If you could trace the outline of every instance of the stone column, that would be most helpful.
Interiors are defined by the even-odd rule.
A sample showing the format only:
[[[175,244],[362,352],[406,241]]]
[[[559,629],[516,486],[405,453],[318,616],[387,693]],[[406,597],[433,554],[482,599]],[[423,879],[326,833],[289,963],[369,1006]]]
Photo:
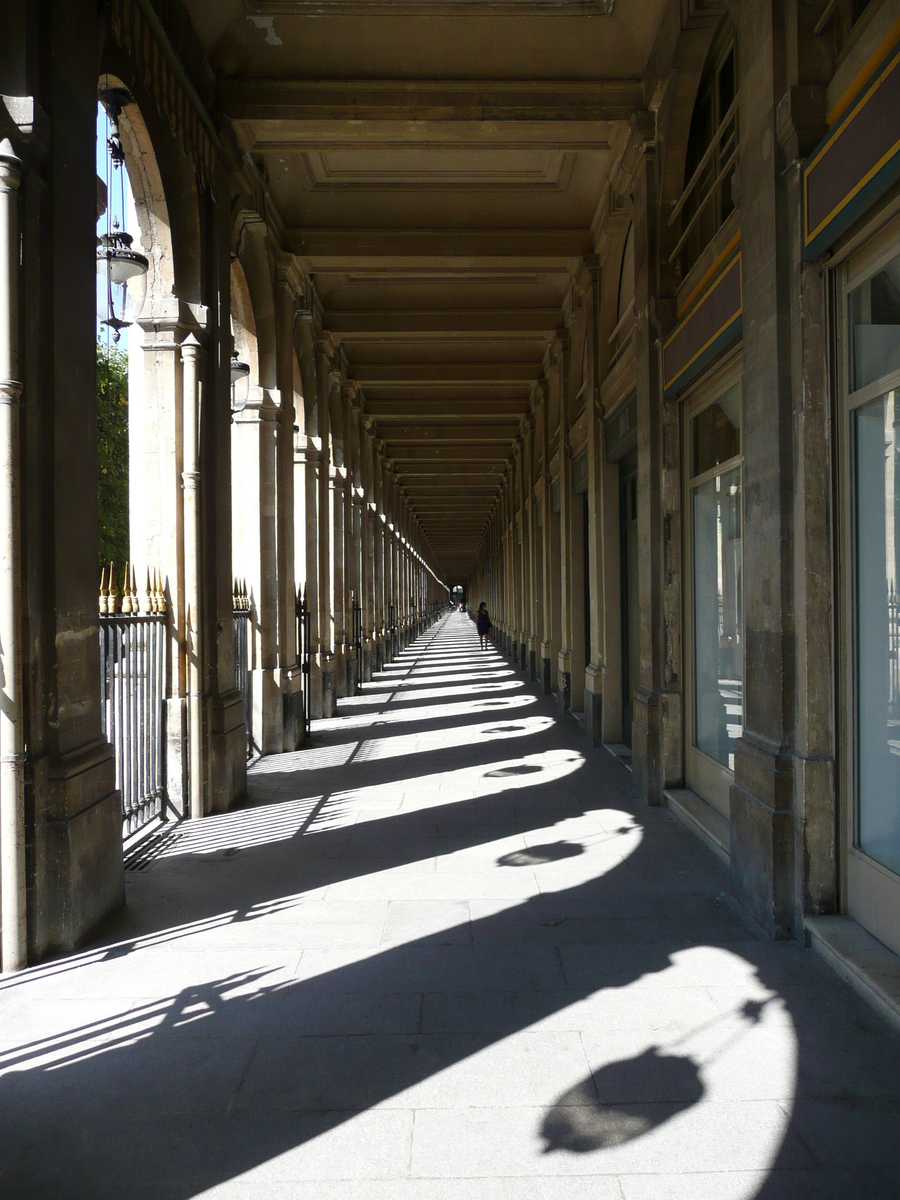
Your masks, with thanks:
[[[534,472],[534,415],[529,411],[522,420],[523,454],[523,508],[527,517],[523,538],[525,611],[526,636],[523,647],[523,668],[527,670],[531,679],[535,679],[537,671],[536,655],[536,608],[535,603],[536,583],[534,567],[535,531]]]
[[[345,533],[344,524],[345,514],[346,470],[342,465],[329,469],[329,490],[331,529],[331,603],[334,656],[333,676],[336,699],[348,695],[347,684],[346,661],[344,653],[345,629],[344,622],[345,600]]]
[[[266,389],[255,386],[243,411],[235,416],[232,427],[232,539],[234,572],[246,582],[250,605],[249,679],[251,700],[250,723],[251,743],[257,753],[279,753],[283,748],[282,702],[276,676],[278,664],[278,570],[276,524],[276,438],[277,408]]]
[[[662,594],[661,501],[663,407],[658,336],[650,318],[657,306],[658,218],[658,168],[655,145],[647,143],[637,167],[634,190],[635,326],[638,456],[638,514],[639,676],[633,695],[633,780],[636,793],[653,805],[662,804],[665,781],[663,734],[661,659]]]
[[[572,476],[571,455],[568,442],[569,414],[569,356],[570,344],[568,330],[559,330],[554,347],[556,383],[559,393],[559,422],[560,558],[559,592],[560,598],[560,625],[561,639],[558,657],[558,702],[562,712],[571,709],[572,684],[571,672],[573,628],[572,585]]]
[[[0,883],[0,920],[2,924],[2,972],[18,971],[27,965],[25,825],[25,713],[22,691],[22,602],[20,475],[19,409],[22,389],[19,377],[18,205],[21,165],[8,138],[0,142]]]
[[[386,461],[384,492],[385,502],[384,553],[385,595],[386,624],[385,631],[385,662],[389,663],[394,658],[392,610],[394,603],[393,550],[394,481],[390,462]]]
[[[736,747],[734,784],[731,789],[731,870],[734,893],[766,931],[777,937],[791,936],[795,927],[793,798],[795,783],[792,739],[795,725],[794,528],[792,519],[795,494],[790,330],[791,231],[786,217],[785,160],[776,140],[776,108],[785,91],[782,13],[770,0],[762,0],[739,11],[738,43],[755,51],[740,58],[741,129],[740,194],[743,271],[743,325],[745,331],[743,369],[743,590],[744,652],[743,734]],[[828,639],[816,648],[827,673]],[[830,769],[826,760],[819,777],[828,788]],[[829,559],[816,556],[826,571]],[[802,541],[804,558],[810,543]]]
[[[316,351],[317,329],[312,308],[315,303],[315,295],[309,294],[310,309],[297,308],[294,336],[303,393],[301,428],[295,433],[294,446],[295,479],[294,496],[295,513],[294,524],[296,570],[300,580],[299,589],[309,615],[309,627],[310,717],[319,720],[323,714],[323,689],[320,665],[319,616],[319,526],[322,515],[320,507],[320,474],[322,470],[322,441],[320,430],[318,363]]]
[[[375,619],[374,596],[374,540],[375,536],[374,519],[371,501],[373,467],[372,462],[373,446],[370,432],[373,423],[371,418],[364,416],[362,420],[361,439],[362,516],[361,527],[362,581],[362,682],[371,682],[374,665],[374,635]]]
[[[344,385],[342,398],[344,441],[344,476],[342,493],[344,546],[343,551],[344,566],[343,615],[343,648],[345,695],[352,696],[357,694],[357,673],[355,649],[353,643],[353,603],[359,591],[358,544],[354,529],[354,506],[355,450],[357,438],[356,415],[351,403],[350,388]]]
[[[332,536],[331,527],[331,485],[330,470],[332,466],[330,418],[330,391],[333,381],[332,360],[335,346],[327,339],[323,339],[317,347],[317,406],[322,459],[318,480],[319,489],[318,504],[320,519],[318,523],[319,567],[316,579],[318,606],[318,663],[321,680],[321,715],[326,718],[332,717],[336,710],[334,666],[333,615],[331,609]]]
[[[292,255],[279,258],[276,276],[277,376],[281,401],[277,415],[276,434],[276,525],[278,570],[277,591],[278,633],[278,664],[275,674],[275,683],[281,699],[282,751],[293,751],[303,739],[302,702],[302,678],[297,655],[296,584],[298,566],[295,562],[294,433],[297,416],[295,401],[295,356],[293,333],[296,318],[297,294],[302,284]],[[232,472],[232,486],[237,477]]]
[[[384,470],[384,447],[381,441],[377,440],[374,445],[373,474],[374,534],[374,579],[375,585],[374,608],[375,631],[374,640],[374,671],[382,671],[384,664],[385,584],[384,577],[384,502],[383,492]]]
[[[606,667],[605,640],[606,633],[605,586],[606,578],[604,524],[604,457],[603,424],[599,414],[598,379],[600,312],[599,260],[593,256],[582,261],[580,274],[586,315],[587,360],[588,370],[585,386],[585,402],[587,429],[588,482],[588,522],[590,618],[590,644],[585,646],[585,695],[584,699],[585,727],[590,744],[601,745],[603,740],[603,692]]]
[[[188,746],[188,781],[189,811],[192,819],[204,817],[202,692],[203,688],[200,588],[200,515],[199,492],[200,480],[198,438],[199,416],[199,367],[201,346],[192,334],[181,345],[184,384],[183,401],[183,464],[182,481],[184,493],[184,582],[186,627]]]
[[[548,386],[545,379],[541,383],[539,406],[536,415],[536,431],[539,443],[541,462],[541,470],[538,484],[542,515],[542,526],[538,553],[541,559],[542,593],[539,636],[540,640],[540,681],[545,696],[552,693],[552,672],[551,561],[550,526],[552,517],[551,491],[549,473],[549,439]]]
[[[295,560],[304,574],[299,589],[310,614],[310,695],[311,717],[319,719],[322,715],[322,682],[318,656],[318,590],[317,586],[319,557],[318,516],[319,487],[318,478],[321,462],[321,443],[319,438],[297,433],[294,447],[295,481],[294,497],[295,505],[294,533],[295,539]]]

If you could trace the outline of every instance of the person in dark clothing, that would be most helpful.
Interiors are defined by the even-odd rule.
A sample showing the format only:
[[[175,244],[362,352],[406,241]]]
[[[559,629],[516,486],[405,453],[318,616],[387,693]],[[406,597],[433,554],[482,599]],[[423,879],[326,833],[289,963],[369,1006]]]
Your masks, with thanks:
[[[482,650],[486,648],[488,636],[492,626],[485,602],[481,601],[476,617],[476,626],[480,641],[480,645]]]

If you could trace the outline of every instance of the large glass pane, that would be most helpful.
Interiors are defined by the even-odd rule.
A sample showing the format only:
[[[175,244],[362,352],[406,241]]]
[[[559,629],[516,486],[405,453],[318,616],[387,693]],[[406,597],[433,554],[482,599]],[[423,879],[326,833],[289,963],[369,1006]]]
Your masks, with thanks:
[[[897,470],[900,393],[893,392],[855,411],[855,427],[856,657],[858,845],[865,853],[900,874],[900,641],[900,601],[897,594],[898,550],[895,534],[900,503],[900,481]]]
[[[740,453],[741,403],[740,384],[736,384],[723,395],[692,418],[690,427],[691,445],[691,477],[698,476],[735,457]]]
[[[702,484],[693,491],[692,508],[694,687],[694,743],[697,748],[733,771],[735,743],[742,730],[742,542],[741,469],[737,466]]]
[[[851,390],[855,391],[900,368],[900,255],[850,294],[851,358]]]

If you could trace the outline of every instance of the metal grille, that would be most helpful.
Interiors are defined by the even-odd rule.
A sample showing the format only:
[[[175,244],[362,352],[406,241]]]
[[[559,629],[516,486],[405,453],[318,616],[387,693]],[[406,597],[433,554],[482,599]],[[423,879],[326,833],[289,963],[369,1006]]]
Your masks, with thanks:
[[[166,794],[164,748],[164,707],[166,664],[166,617],[162,614],[140,615],[107,613],[99,615],[103,733],[114,747],[116,767],[116,785],[122,797],[123,833],[128,836],[162,814]]]

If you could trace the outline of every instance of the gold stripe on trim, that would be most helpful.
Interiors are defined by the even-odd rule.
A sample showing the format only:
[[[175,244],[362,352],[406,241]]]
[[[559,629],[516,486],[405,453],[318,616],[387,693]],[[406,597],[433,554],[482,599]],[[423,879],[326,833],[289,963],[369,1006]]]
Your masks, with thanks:
[[[738,270],[741,300],[738,309],[732,314],[728,318],[695,353],[672,378],[664,380],[664,391],[674,385],[678,380],[735,320],[742,315],[742,257],[739,252],[736,259]],[[665,343],[663,349],[664,353],[681,329],[696,309],[712,295],[715,290],[727,275],[729,271],[723,271],[721,277],[696,306],[685,320],[672,333]]]
[[[863,96],[834,136],[823,146],[804,170],[804,194],[806,226],[805,244],[809,245],[818,235],[873,177],[900,148],[900,139],[894,143],[857,183],[850,192],[845,194],[834,208],[817,226],[814,230],[809,230],[808,189],[809,174],[837,142],[838,138],[849,128],[857,115],[880,88],[884,82],[900,64],[899,54],[879,76],[872,88]]]
[[[900,39],[900,20],[891,29],[854,78],[849,86],[827,115],[826,120],[829,127],[833,126],[846,109],[850,106],[855,96],[871,76],[879,63]]]
[[[728,242],[692,290],[681,306],[676,311],[677,318],[680,322],[683,315],[690,307],[696,298],[704,289],[720,268],[741,242],[741,233],[740,228]]]

